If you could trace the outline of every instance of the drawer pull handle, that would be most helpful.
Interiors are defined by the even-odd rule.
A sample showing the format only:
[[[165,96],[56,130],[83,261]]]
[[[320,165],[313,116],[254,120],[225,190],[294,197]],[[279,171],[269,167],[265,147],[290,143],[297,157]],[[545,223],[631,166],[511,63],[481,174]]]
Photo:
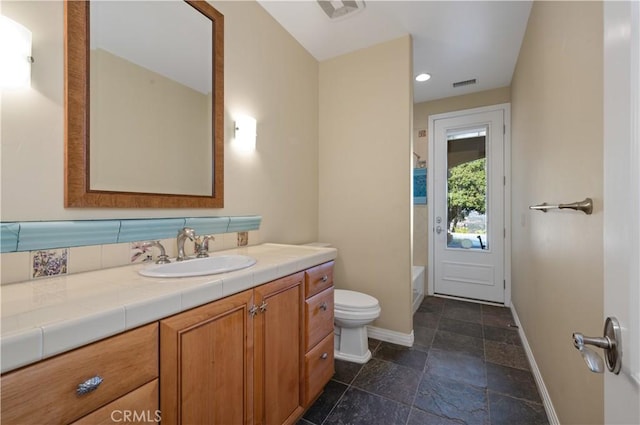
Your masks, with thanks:
[[[328,307],[327,302],[322,302],[320,306],[319,307],[321,310],[326,311],[327,311]]]
[[[327,354],[326,352],[322,354],[320,358],[323,359],[323,360],[328,358],[328,352]]]
[[[82,383],[77,386],[76,393],[78,395],[83,395],[91,392],[97,389],[103,381],[102,377],[96,375]]]
[[[325,274],[322,278],[322,282],[327,282],[328,280],[328,276],[326,275]]]

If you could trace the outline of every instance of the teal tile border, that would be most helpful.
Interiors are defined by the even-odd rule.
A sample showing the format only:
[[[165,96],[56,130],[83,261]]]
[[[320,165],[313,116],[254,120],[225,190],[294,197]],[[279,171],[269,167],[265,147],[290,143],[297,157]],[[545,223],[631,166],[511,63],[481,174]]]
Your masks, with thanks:
[[[197,218],[190,218],[186,219],[186,226],[194,229],[198,235],[204,235],[226,233],[229,227],[230,217],[201,217]]]
[[[20,228],[18,238],[18,251],[29,251],[34,250],[104,244],[116,243],[120,224],[119,221],[62,221],[58,222],[26,222],[20,223]]]
[[[185,218],[178,218],[176,219],[157,219],[153,220],[145,219],[140,219],[122,220],[118,238],[118,242],[128,242],[146,240],[163,239],[175,237],[178,231],[185,226]]]
[[[8,252],[17,251],[18,243],[19,225],[16,223],[2,223],[0,226],[0,238],[1,252]]]
[[[230,221],[229,226],[227,232],[234,232],[254,230],[258,230],[261,222],[261,216],[237,216],[235,217],[230,217]]]
[[[261,223],[261,216],[241,216],[237,217],[205,217],[183,218],[133,219],[99,220],[51,221],[29,222],[10,222],[0,223],[0,253],[83,246],[109,244],[145,240],[162,239],[174,237],[181,228],[187,226],[193,227],[197,234],[210,234],[258,230]]]

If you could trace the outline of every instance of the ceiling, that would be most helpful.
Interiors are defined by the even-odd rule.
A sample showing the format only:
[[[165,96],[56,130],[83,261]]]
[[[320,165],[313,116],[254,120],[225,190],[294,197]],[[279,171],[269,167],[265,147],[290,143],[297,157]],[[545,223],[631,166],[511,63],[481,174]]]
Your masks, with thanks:
[[[292,35],[308,51],[317,59],[321,61],[409,34],[413,40],[413,56],[414,77],[420,73],[428,73],[432,76],[429,81],[421,83],[414,81],[414,103],[476,92],[510,85],[531,7],[532,1],[421,1],[365,0],[365,8],[336,20],[331,20],[315,0],[258,0],[262,7]],[[477,79],[477,84],[453,88],[453,82]]]

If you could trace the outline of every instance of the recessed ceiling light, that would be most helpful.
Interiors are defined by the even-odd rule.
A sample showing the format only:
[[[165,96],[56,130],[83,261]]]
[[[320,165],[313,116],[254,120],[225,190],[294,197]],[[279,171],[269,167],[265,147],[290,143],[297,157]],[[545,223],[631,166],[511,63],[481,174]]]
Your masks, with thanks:
[[[431,77],[431,75],[426,73],[422,73],[422,74],[417,75],[415,79],[419,82],[423,82],[429,80]]]

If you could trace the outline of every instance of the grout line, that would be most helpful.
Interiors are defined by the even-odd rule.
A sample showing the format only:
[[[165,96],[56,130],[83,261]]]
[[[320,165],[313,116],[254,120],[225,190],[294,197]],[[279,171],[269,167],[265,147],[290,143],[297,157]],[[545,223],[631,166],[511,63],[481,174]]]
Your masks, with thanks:
[[[317,425],[323,425],[343,399],[348,390],[352,387],[348,384],[346,389],[345,390],[339,398],[333,405],[330,410],[322,421]]]

